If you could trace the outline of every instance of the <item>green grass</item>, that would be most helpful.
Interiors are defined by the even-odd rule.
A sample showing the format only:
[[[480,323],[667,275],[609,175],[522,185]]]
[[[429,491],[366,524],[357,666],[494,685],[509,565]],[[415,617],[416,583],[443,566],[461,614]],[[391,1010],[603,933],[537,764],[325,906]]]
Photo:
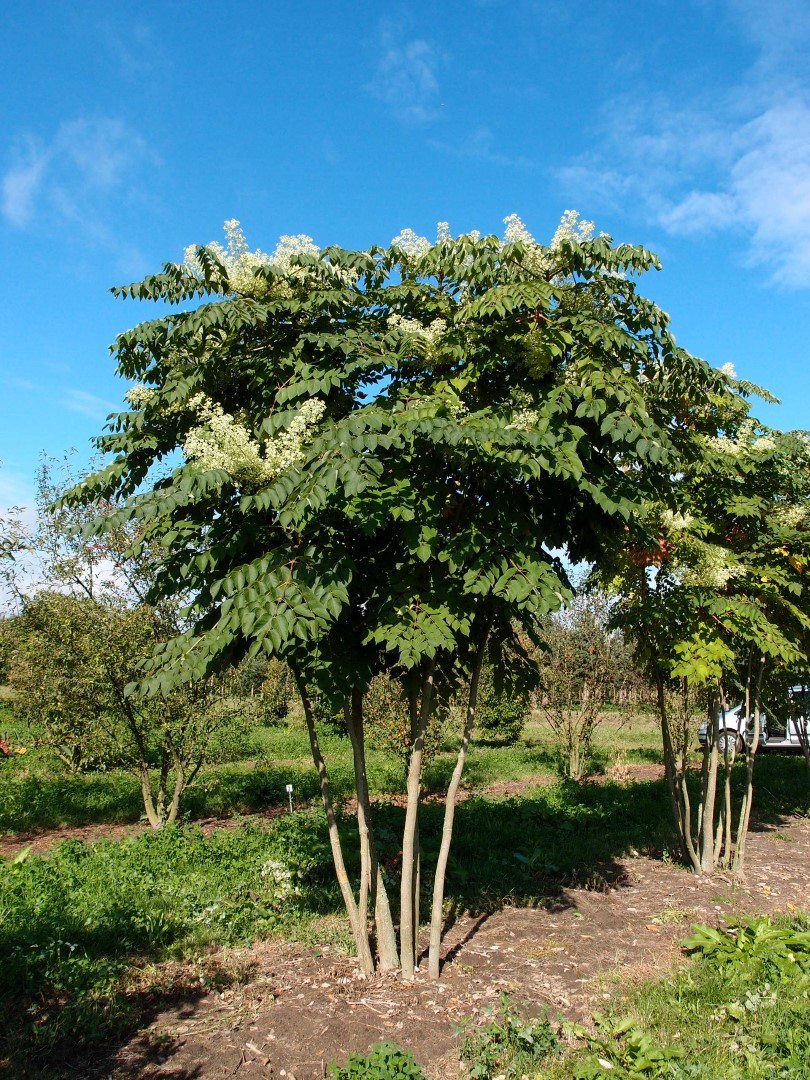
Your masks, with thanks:
[[[0,1006],[4,1020],[0,1042],[0,1066],[4,1057],[31,1064],[31,1075],[39,1075],[40,1063],[67,1045],[123,1035],[143,1023],[144,1002],[137,990],[143,966],[170,958],[200,957],[208,945],[246,944],[258,936],[279,936],[309,944],[328,943],[349,949],[322,815],[311,812],[282,816],[268,830],[249,825],[215,832],[206,838],[195,826],[146,832],[120,841],[61,841],[45,855],[0,868]],[[198,986],[183,991],[192,994],[205,991]]]
[[[596,1030],[558,1061],[551,1061],[536,1073],[537,1080],[565,1080],[596,1077],[664,1077],[709,1080],[756,1080],[768,1077],[803,1079],[810,1077],[810,923],[810,916],[801,915],[772,924],[766,918],[753,921],[760,944],[748,950],[731,947],[728,955],[699,955],[663,979],[618,988],[603,1017],[598,1018]],[[785,945],[785,941],[805,939],[803,952]],[[787,960],[788,950],[796,959]]]
[[[278,815],[264,827],[239,822],[206,838],[194,825],[90,844],[69,840],[16,866],[0,866],[0,1002],[6,1023],[6,1052],[23,1076],[22,1060],[33,1062],[29,1075],[45,1075],[60,1047],[134,1030],[171,995],[184,1000],[202,992],[209,974],[167,986],[164,968],[149,967],[172,958],[202,958],[208,946],[241,943],[269,935],[310,944],[327,941],[349,948],[305,732],[292,726],[260,730],[250,760],[209,768],[187,795],[184,810],[190,819],[286,806],[285,783],[293,783],[298,813]],[[506,901],[522,904],[564,903],[564,885],[601,888],[622,872],[622,861],[632,849],[658,854],[671,843],[671,826],[664,782],[576,784],[553,778],[554,753],[543,727],[534,723],[516,747],[473,747],[465,782],[472,794],[459,805],[447,880],[447,918],[450,923],[464,911],[494,911]],[[119,771],[67,776],[43,750],[0,764],[0,832],[21,832],[66,823],[137,821],[142,813],[135,779]],[[757,761],[757,812],[774,820],[807,809],[806,780],[802,758],[774,755]],[[397,794],[403,789],[401,767],[372,752],[368,772],[376,797],[375,826],[383,867],[396,866],[404,812]],[[337,800],[353,792],[353,774],[347,740],[326,732],[323,743]],[[426,889],[438,847],[443,806],[428,799],[422,808],[421,829]],[[426,769],[427,788],[445,786],[455,757],[450,741]],[[484,791],[500,779],[529,781],[518,795],[495,798]],[[357,876],[355,821],[342,818],[351,875]],[[654,724],[639,720],[637,753],[653,755]],[[630,739],[628,727],[612,733],[604,726],[606,753],[617,734]],[[734,786],[742,784],[744,769],[734,766]],[[654,1022],[639,1013],[638,1024]]]
[[[246,822],[205,836],[193,825],[89,844],[76,840],[59,842],[44,855],[0,867],[0,1006],[5,1020],[7,1056],[34,1061],[41,1072],[60,1047],[133,1031],[147,1006],[134,988],[141,968],[172,957],[199,957],[208,945],[244,944],[257,937],[278,936],[308,944],[328,941],[349,948],[321,810],[310,809],[277,817],[264,827]],[[527,905],[560,900],[561,884],[576,881],[599,884],[610,878],[626,851],[667,833],[666,802],[661,783],[625,787],[609,784],[580,787],[560,782],[528,789],[518,797],[505,799],[470,798],[459,806],[454,851],[447,871],[448,918],[466,910],[495,910],[507,898]],[[384,866],[396,862],[404,812],[400,805],[382,800],[374,817]],[[424,806],[422,833],[425,862],[429,866],[438,848],[443,807],[431,802]],[[357,876],[355,822],[344,818],[350,873]],[[423,894],[424,915],[430,898]]]
[[[98,823],[136,823],[144,817],[140,791],[134,776],[119,769],[71,776],[49,751],[31,747],[25,755],[0,762],[0,835]],[[287,805],[286,783],[292,783],[297,807],[319,802],[318,780],[311,762],[307,734],[301,727],[294,725],[257,729],[246,760],[207,767],[183,796],[182,814],[189,820],[254,813]],[[472,742],[462,783],[469,792],[481,792],[500,781],[550,781],[555,777],[556,754],[548,729],[535,714],[518,745],[493,746]],[[625,762],[660,762],[660,733],[652,715],[638,714],[626,718],[610,712],[597,729],[593,765],[596,771],[606,771],[619,757]],[[756,814],[768,816],[807,811],[807,785],[799,755],[762,755],[756,766]],[[336,801],[353,796],[354,782],[349,740],[326,730],[321,740]],[[381,796],[402,794],[405,776],[401,764],[372,749],[368,755],[368,775],[372,795]],[[424,778],[428,791],[445,790],[455,763],[458,739],[448,738],[437,756],[427,763]],[[734,786],[742,783],[742,766],[734,766]]]

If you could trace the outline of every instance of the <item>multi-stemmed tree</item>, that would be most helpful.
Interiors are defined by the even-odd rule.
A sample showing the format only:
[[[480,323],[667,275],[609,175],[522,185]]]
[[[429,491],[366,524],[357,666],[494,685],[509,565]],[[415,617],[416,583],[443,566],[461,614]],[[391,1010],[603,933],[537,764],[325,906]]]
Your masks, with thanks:
[[[712,872],[720,863],[742,869],[753,794],[753,775],[763,688],[775,675],[807,671],[810,612],[804,578],[810,559],[810,443],[806,434],[771,431],[750,417],[746,397],[762,391],[729,375],[729,384],[741,393],[717,399],[711,412],[714,434],[704,424],[700,454],[686,464],[673,490],[675,500],[657,497],[648,504],[646,522],[655,543],[626,545],[619,558],[620,571],[612,580],[619,598],[618,620],[634,638],[657,683],[666,771],[675,825],[683,857],[697,871]],[[709,711],[709,726],[698,798],[690,794],[688,756],[694,733],[692,717],[697,697]],[[734,699],[744,700],[746,716],[753,717],[753,737],[742,744],[736,731],[725,730],[723,714]],[[736,753],[746,753],[746,785],[734,829],[732,820],[731,769]]]
[[[571,560],[594,559],[618,536],[635,537],[637,511],[652,493],[664,489],[697,449],[693,416],[711,413],[714,397],[730,392],[723,377],[674,344],[664,312],[638,294],[633,276],[658,264],[643,248],[613,244],[567,213],[550,246],[538,245],[516,218],[507,219],[506,236],[452,235],[443,224],[433,244],[407,230],[386,247],[317,250],[307,238],[284,238],[272,255],[249,251],[236,223],[228,223],[229,247],[205,246],[116,295],[191,306],[140,324],[115,342],[118,373],[136,384],[126,393],[131,409],[113,418],[97,445],[113,460],[70,493],[72,504],[125,499],[124,508],[98,518],[99,533],[125,521],[138,523],[138,544],[161,543],[165,553],[151,598],[189,594],[189,627],[158,649],[137,690],[151,696],[202,678],[248,652],[277,656],[290,664],[301,695],[321,784],[336,868],[363,968],[373,970],[372,923],[380,962],[412,978],[417,955],[420,779],[426,727],[438,687],[467,679],[467,709],[459,758],[447,794],[445,824],[433,882],[429,968],[438,976],[444,882],[456,795],[475,718],[477,688],[488,642],[506,656],[519,628],[533,637],[539,616],[558,607],[569,594],[566,573],[553,552],[565,548]],[[374,843],[364,757],[364,694],[372,677],[382,671],[400,680],[410,713],[411,739],[399,904],[399,949]],[[314,696],[344,707],[356,768],[362,876],[358,896],[347,877],[313,710]]]
[[[140,541],[137,524],[113,522],[115,508],[109,504],[94,505],[94,519],[84,508],[54,505],[72,469],[60,470],[46,459],[40,469],[36,513],[28,525],[18,525],[13,550],[20,557],[3,570],[3,580],[16,613],[6,626],[7,680],[15,694],[15,710],[70,769],[121,766],[137,776],[147,820],[156,830],[177,820],[183,794],[204,765],[247,731],[254,717],[250,702],[236,695],[233,675],[212,677],[173,689],[160,699],[139,697],[126,693],[128,684],[139,677],[139,662],[181,629],[182,590],[154,605],[145,598],[160,560],[160,545]],[[83,537],[81,526],[100,517],[109,523],[99,537]]]

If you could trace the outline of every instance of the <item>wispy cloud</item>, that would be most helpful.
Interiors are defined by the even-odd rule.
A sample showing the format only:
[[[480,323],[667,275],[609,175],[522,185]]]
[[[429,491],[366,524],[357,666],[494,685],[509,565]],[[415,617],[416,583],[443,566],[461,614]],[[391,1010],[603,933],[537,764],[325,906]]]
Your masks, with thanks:
[[[4,516],[12,506],[23,508],[33,503],[34,499],[32,479],[21,474],[7,469],[0,464],[0,516]]]
[[[28,132],[21,135],[10,149],[10,162],[0,182],[0,211],[9,223],[22,229],[41,217],[50,216],[82,223],[98,220],[98,199],[121,191],[134,181],[139,167],[152,157],[144,139],[119,119],[107,117],[78,117],[62,123],[49,141]]]
[[[728,0],[728,9],[740,29],[760,48],[752,65],[721,98],[678,105],[659,97],[640,103],[617,99],[607,104],[601,144],[595,151],[557,172],[568,193],[619,206],[632,205],[673,235],[737,234],[745,244],[744,262],[763,270],[770,281],[795,287],[810,287],[810,80],[804,66],[795,62],[797,41],[810,42],[810,16],[806,4],[776,0],[774,11],[750,0]],[[776,66],[783,74],[778,81],[772,77]]]
[[[437,114],[439,84],[437,75],[438,57],[432,46],[422,38],[398,42],[389,30],[382,33],[382,55],[373,79],[367,88],[371,93],[388,107],[397,120],[410,124],[421,124],[434,118]]]
[[[63,404],[69,410],[89,416],[103,421],[109,413],[120,411],[121,403],[112,402],[80,389],[67,387],[63,391]]]
[[[512,155],[497,146],[496,136],[488,126],[479,126],[468,136],[456,141],[429,139],[428,145],[439,152],[455,158],[472,160],[502,167],[530,169],[537,167],[537,163],[522,155]]]

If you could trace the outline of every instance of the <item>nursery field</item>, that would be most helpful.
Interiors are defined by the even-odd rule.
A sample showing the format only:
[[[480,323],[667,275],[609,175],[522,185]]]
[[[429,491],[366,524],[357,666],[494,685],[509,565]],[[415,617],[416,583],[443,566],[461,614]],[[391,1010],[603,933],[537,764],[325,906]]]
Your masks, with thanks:
[[[186,794],[183,823],[157,832],[144,826],[138,783],[118,770],[70,775],[44,750],[32,746],[0,763],[0,1002],[3,1012],[0,1070],[11,1077],[321,1077],[334,1059],[346,1077],[403,1075],[520,1077],[663,1076],[693,1077],[810,1076],[810,922],[810,826],[806,769],[800,756],[763,756],[757,761],[755,818],[745,879],[696,877],[674,862],[658,731],[652,716],[613,713],[598,727],[590,778],[577,784],[559,779],[554,747],[537,717],[516,745],[471,748],[448,873],[445,966],[438,985],[421,970],[411,986],[392,976],[360,978],[331,863],[326,827],[304,729],[295,722],[257,730],[245,758],[210,767]],[[382,864],[395,873],[403,807],[403,770],[391,758],[369,751],[369,776]],[[452,769],[454,746],[447,742],[426,767],[421,842],[426,867],[436,858],[443,809],[439,795]],[[324,730],[322,741],[345,833],[355,831],[351,754],[346,738]],[[385,1039],[414,1054],[412,1066],[393,1048],[369,1051]],[[691,925],[744,928],[718,937]],[[691,936],[691,960],[679,944]],[[292,813],[285,787],[293,784]]]

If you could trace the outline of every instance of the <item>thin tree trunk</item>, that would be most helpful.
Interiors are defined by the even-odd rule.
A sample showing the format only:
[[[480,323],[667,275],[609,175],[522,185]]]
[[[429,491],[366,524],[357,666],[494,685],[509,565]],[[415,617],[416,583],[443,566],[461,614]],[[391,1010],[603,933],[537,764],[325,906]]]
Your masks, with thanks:
[[[421,696],[409,763],[407,783],[407,800],[402,849],[402,872],[400,890],[400,957],[403,976],[408,981],[413,980],[415,970],[414,905],[413,899],[416,855],[415,846],[420,796],[421,772],[425,732],[431,708],[435,662],[431,660],[421,683]]]
[[[148,822],[153,829],[161,829],[162,823],[155,808],[150,780],[148,772],[148,768],[144,765],[139,765],[138,772],[144,806]]]
[[[413,938],[414,968],[418,968],[419,948],[421,884],[421,870],[422,866],[421,851],[420,822],[417,815],[414,837],[414,876],[412,894],[413,922]],[[420,785],[420,798],[421,796],[421,783]]]
[[[295,678],[304,711],[313,760],[318,773],[322,800],[327,820],[330,845],[337,878],[351,926],[360,965],[366,975],[373,974],[374,966],[371,954],[367,925],[362,925],[360,921],[358,907],[354,897],[345,867],[341,843],[333,806],[325,762],[319,745],[312,706],[305,684],[296,671]]]
[[[701,806],[700,851],[700,868],[705,873],[712,873],[715,868],[714,856],[715,852],[714,822],[718,763],[719,713],[717,703],[713,703],[711,715],[711,745],[707,749],[707,756],[704,756],[704,779]]]
[[[181,797],[186,786],[183,766],[181,762],[176,762],[176,770],[175,781],[171,800],[166,820],[166,824],[174,824],[178,816]]]
[[[746,844],[753,798],[753,770],[760,737],[760,701],[761,685],[764,672],[765,658],[761,657],[755,685],[754,700],[754,729],[750,743],[746,740],[746,785],[740,811],[733,862],[734,871],[742,872],[744,868]],[[746,689],[746,716],[750,715],[750,673]]]
[[[375,910],[376,940],[380,969],[384,971],[396,969],[399,965],[399,957],[395,930],[389,900],[381,867],[378,861],[377,870],[377,880]]]
[[[161,754],[161,763],[159,773],[156,812],[162,824],[166,824],[166,805],[171,758],[164,739],[164,744]]]
[[[364,733],[363,694],[356,689],[352,691],[351,705],[345,714],[352,747],[358,803],[358,827],[361,845],[361,900],[359,906],[359,918],[365,926],[368,915],[366,896],[370,895],[376,930],[376,940],[379,957],[379,965],[382,970],[390,970],[397,967],[399,962],[392,916],[388,897],[379,863],[373,831],[366,767]]]
[[[669,717],[666,706],[664,680],[662,675],[656,664],[655,674],[658,705],[661,722],[663,750],[665,773],[672,816],[676,831],[681,859],[686,856],[686,847],[685,832],[682,808],[679,803],[677,789],[677,778],[678,772],[675,752],[672,740]]]
[[[360,882],[358,904],[358,918],[360,925],[368,934],[368,904],[372,878],[369,836],[369,817],[368,794],[365,767],[362,722],[362,694],[353,690],[351,701],[344,702],[344,717],[352,746],[356,788],[358,800],[357,817],[360,853]],[[373,880],[376,888],[376,872]]]
[[[680,795],[683,807],[683,815],[685,824],[683,833],[686,845],[687,856],[694,871],[699,872],[701,868],[698,854],[695,848],[692,833],[692,818],[691,802],[688,789],[687,777],[684,771],[680,779]]]
[[[451,843],[458,790],[465,765],[467,751],[475,721],[479,681],[484,659],[490,623],[489,619],[483,630],[475,656],[470,680],[467,712],[461,746],[447,792],[442,833],[434,880],[430,929],[429,964],[429,977],[437,980],[440,973],[440,951],[442,931],[442,921],[446,871]]]

